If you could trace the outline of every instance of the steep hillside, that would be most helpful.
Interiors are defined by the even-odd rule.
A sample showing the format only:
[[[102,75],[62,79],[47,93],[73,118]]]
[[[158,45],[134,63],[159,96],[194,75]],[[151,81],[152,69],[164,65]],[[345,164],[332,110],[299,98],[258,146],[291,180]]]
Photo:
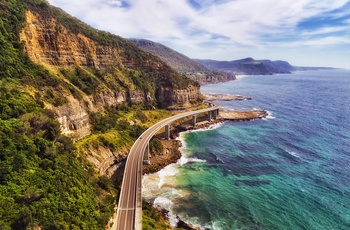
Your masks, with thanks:
[[[103,32],[97,31],[74,19],[60,10],[43,3],[31,3],[25,14],[25,22],[20,33],[20,39],[28,56],[33,62],[43,65],[57,74],[57,78],[65,82],[66,86],[59,85],[66,98],[66,103],[54,106],[64,130],[68,133],[73,130],[75,134],[82,130],[84,135],[89,128],[88,113],[102,110],[106,106],[116,106],[124,103],[129,104],[145,103],[149,108],[173,106],[177,104],[188,105],[199,100],[200,93],[198,84],[177,73],[158,58],[137,48],[134,44],[123,38]]]
[[[151,41],[143,39],[129,39],[139,47],[157,56],[177,71],[200,83],[200,84],[213,83],[234,80],[236,79],[234,75],[226,72],[222,72],[210,70],[201,64],[180,53],[165,46],[161,44]]]
[[[199,84],[179,74],[158,58],[142,50],[127,40],[108,33],[95,30],[42,0],[0,0],[0,202],[0,229],[104,229],[113,212],[117,193],[111,181],[104,175],[111,176],[112,172],[125,158],[128,149],[141,132],[147,127],[142,124],[154,122],[160,116],[154,110],[146,114],[145,109],[164,108],[177,105],[188,106],[200,100]],[[161,111],[160,114],[167,116],[167,112]]]
[[[265,75],[281,73],[291,73],[295,68],[285,61],[281,61],[259,60],[255,60],[252,58],[246,58],[241,60],[229,61],[202,60],[198,59],[195,61],[197,61],[205,66],[210,69],[231,72],[236,74],[257,75]]]

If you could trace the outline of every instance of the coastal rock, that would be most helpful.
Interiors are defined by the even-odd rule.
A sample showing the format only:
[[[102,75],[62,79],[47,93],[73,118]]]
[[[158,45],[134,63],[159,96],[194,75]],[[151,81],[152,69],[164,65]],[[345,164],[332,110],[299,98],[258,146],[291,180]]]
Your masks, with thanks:
[[[224,101],[241,100],[252,100],[252,97],[243,96],[239,95],[238,95],[220,94],[202,94],[204,95],[206,100],[209,101],[215,101],[213,100]]]
[[[219,116],[225,120],[246,120],[259,119],[264,118],[268,116],[268,112],[264,110],[253,110],[251,111],[221,111],[219,112]]]
[[[181,151],[180,153],[179,149],[181,146],[181,142],[177,140],[160,140],[160,141],[163,146],[163,152],[161,153],[150,153],[149,159],[150,163],[149,165],[143,165],[143,173],[146,174],[150,173],[154,173],[160,170],[166,166],[172,163],[175,163],[181,156]]]

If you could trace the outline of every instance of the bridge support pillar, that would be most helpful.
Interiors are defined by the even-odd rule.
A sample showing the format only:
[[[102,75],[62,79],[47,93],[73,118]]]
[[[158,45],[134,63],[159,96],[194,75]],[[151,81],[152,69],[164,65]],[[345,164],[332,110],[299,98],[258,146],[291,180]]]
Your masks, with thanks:
[[[208,121],[210,122],[212,118],[212,114],[210,110],[208,113]]]
[[[217,117],[219,114],[219,109],[217,109],[216,111]]]
[[[148,143],[144,153],[143,159],[143,163],[146,164],[150,165],[148,164],[150,164],[149,156],[150,152],[149,147],[149,143]]]
[[[170,140],[170,125],[166,125],[165,128],[165,138],[166,140]]]
[[[193,116],[192,117],[192,124],[194,128],[196,125],[196,115],[195,115]]]
[[[217,110],[213,110],[212,113],[214,121],[215,119],[216,121],[217,115]]]

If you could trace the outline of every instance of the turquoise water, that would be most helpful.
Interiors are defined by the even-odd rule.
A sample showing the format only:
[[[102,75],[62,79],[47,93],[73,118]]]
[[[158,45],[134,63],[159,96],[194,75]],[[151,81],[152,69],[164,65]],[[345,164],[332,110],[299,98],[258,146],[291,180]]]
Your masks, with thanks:
[[[209,130],[182,134],[183,148],[183,156],[178,163],[170,166],[155,174],[144,176],[144,197],[158,208],[167,208],[171,219],[175,227],[177,215],[183,220],[195,225],[211,229],[350,229],[350,71],[341,70],[321,71],[300,72],[290,75],[250,76],[232,82],[203,86],[202,92],[237,94],[254,97],[252,101],[218,102],[226,109],[234,109],[247,110],[255,108],[267,109],[271,115],[266,119],[240,122],[226,122],[215,128]]]

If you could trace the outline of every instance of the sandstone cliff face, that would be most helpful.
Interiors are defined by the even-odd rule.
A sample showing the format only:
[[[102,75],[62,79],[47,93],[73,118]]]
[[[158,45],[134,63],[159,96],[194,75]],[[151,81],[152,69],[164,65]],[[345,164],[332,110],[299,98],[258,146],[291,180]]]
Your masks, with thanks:
[[[96,45],[93,41],[81,34],[74,35],[61,25],[53,18],[44,20],[37,15],[27,10],[26,17],[26,23],[20,35],[21,40],[26,42],[25,49],[31,59],[38,63],[64,67],[77,65],[84,66],[91,66],[100,68],[104,68],[120,62],[121,59],[117,50],[110,47]]]
[[[25,42],[25,49],[31,59],[38,63],[64,67],[77,66],[75,65],[93,67],[103,69],[121,64],[127,67],[141,67],[155,69],[159,69],[164,65],[160,62],[156,62],[150,59],[146,60],[139,60],[130,58],[123,54],[123,50],[120,50],[114,47],[100,45],[82,34],[74,34],[68,30],[55,19],[53,18],[43,18],[36,14],[30,11],[26,11],[26,23],[20,35],[21,40]]]
[[[169,107],[173,107],[176,105],[180,105],[186,107],[191,107],[190,103],[199,100],[201,94],[200,90],[198,86],[190,85],[185,89],[177,89],[175,90],[171,88],[167,87],[161,87],[158,91],[157,93],[160,101],[162,102],[173,101],[174,103],[170,105],[169,106]]]
[[[89,150],[89,154],[87,158],[99,172],[99,174],[104,175],[110,178],[112,177],[114,173],[123,163],[123,161],[126,157],[128,153],[128,149],[122,149],[116,152],[113,152],[108,148],[100,146],[96,149],[90,146]]]
[[[93,102],[92,106],[101,109],[106,106],[108,107],[115,106],[123,102],[129,101],[138,102],[152,101],[154,100],[149,93],[146,93],[141,91],[133,90],[134,91],[115,92],[111,91],[107,92],[102,92],[98,94],[92,96],[91,102],[92,101]]]

